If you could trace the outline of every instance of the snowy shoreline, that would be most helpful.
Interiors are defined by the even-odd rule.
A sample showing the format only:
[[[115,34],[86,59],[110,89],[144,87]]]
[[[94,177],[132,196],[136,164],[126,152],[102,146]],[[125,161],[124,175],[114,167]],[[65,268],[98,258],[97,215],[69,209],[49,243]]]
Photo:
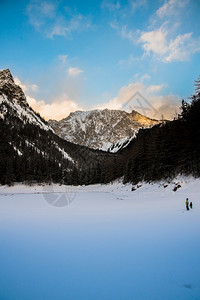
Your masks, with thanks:
[[[198,186],[200,186],[200,178],[195,178],[191,176],[178,176],[173,179],[168,179],[157,182],[153,182],[149,183],[145,182],[139,182],[138,184],[134,185],[130,183],[126,184],[123,184],[122,180],[117,180],[113,182],[106,184],[97,184],[89,185],[77,186],[54,184],[49,185],[47,184],[32,184],[30,185],[22,183],[15,183],[11,186],[5,185],[0,185],[0,194],[13,194],[17,194],[19,193],[24,194],[29,193],[27,194],[58,193],[63,193],[69,190],[79,192],[119,192],[117,193],[123,192],[127,192],[136,193],[141,191],[145,192],[157,189],[160,190],[171,191],[175,192],[182,191],[186,189],[189,189],[193,187],[199,191]]]

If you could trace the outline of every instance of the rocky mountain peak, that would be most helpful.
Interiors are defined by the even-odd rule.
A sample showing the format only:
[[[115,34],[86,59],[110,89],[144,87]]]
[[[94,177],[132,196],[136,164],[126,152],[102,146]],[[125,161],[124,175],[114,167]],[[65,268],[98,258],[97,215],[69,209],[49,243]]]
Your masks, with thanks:
[[[49,123],[54,130],[57,135],[66,140],[77,144],[89,147],[95,149],[100,149],[106,151],[115,152],[128,143],[133,138],[134,138],[139,129],[144,128],[148,128],[153,126],[161,122],[161,121],[151,119],[142,115],[134,110],[130,113],[120,110],[115,110],[105,109],[103,110],[78,111],[71,113],[68,117],[58,121],[53,120],[49,120]]]
[[[0,81],[1,83],[6,81],[12,83],[14,83],[14,80],[12,75],[9,69],[4,69],[6,70],[0,70]]]
[[[26,106],[28,105],[26,99],[25,95],[20,86],[16,85],[14,81],[13,77],[9,69],[4,69],[6,70],[0,70],[0,94],[3,94],[7,96],[9,100],[10,99],[11,99],[15,101],[21,105]]]
[[[6,120],[7,123],[13,123],[13,118],[21,120],[25,124],[29,123],[30,124],[38,125],[41,129],[53,131],[51,127],[47,123],[39,114],[35,113],[28,103],[25,95],[21,87],[15,84],[13,77],[9,69],[4,70],[0,70],[0,120]]]

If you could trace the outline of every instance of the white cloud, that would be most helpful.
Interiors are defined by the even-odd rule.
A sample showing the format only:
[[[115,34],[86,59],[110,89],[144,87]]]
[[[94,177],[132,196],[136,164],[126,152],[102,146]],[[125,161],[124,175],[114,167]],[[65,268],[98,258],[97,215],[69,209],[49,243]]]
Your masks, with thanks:
[[[29,85],[29,88],[33,91],[35,92],[38,91],[38,86],[36,84],[33,84]]]
[[[106,8],[112,12],[116,10],[119,10],[121,6],[119,1],[112,1],[104,0],[102,3],[101,7],[104,8]]]
[[[28,14],[30,24],[37,30],[45,34],[46,38],[53,38],[56,36],[70,37],[73,32],[81,32],[93,28],[90,18],[76,12],[68,14],[66,10],[63,8],[58,9],[58,3],[46,1],[31,0],[27,7],[27,16]]]
[[[191,55],[195,53],[200,51],[200,37],[194,39],[192,32],[176,36],[173,40],[168,38],[169,34],[168,30],[166,28],[167,23],[164,23],[160,28],[147,32],[142,32],[138,42],[142,44],[145,54],[149,55],[152,52],[155,56],[157,58],[165,62],[178,61],[185,61],[190,59]]]
[[[54,24],[52,29],[46,33],[46,36],[49,38],[54,38],[54,36],[61,36],[66,37],[69,33],[70,35],[70,32],[69,27],[68,29],[65,25],[57,23],[55,24]]]
[[[134,63],[134,62],[138,60],[138,58],[137,58],[132,55],[131,54],[128,58],[128,59],[121,60],[117,63],[123,68],[131,67]]]
[[[67,61],[68,55],[59,55],[58,58],[62,63],[64,65],[65,65]]]
[[[172,95],[162,96],[162,91],[166,86],[166,84],[152,85],[144,83],[145,79],[149,81],[150,77],[147,73],[142,76],[137,75],[137,81],[121,88],[117,96],[111,99],[106,103],[98,105],[92,108],[105,109],[103,108],[129,110],[134,109],[143,114],[153,118],[159,119],[163,116],[167,119],[172,119],[180,106],[180,99],[176,96]],[[15,76],[15,84],[19,84],[26,93],[28,102],[33,109],[41,114],[46,120],[51,119],[59,120],[68,116],[72,112],[78,110],[84,110],[74,99],[75,94],[68,97],[69,89],[67,93],[63,87],[64,81],[61,86],[55,87],[51,103],[47,103],[43,100],[38,100],[34,97],[30,96],[30,92],[34,91],[37,86],[32,84],[23,83]],[[70,84],[74,92],[77,91],[77,86],[81,83],[77,80],[73,88],[74,78]],[[143,98],[138,99],[138,91]],[[128,103],[130,99],[132,103]],[[74,69],[80,70],[77,68],[71,68]]]
[[[161,84],[163,85],[152,85],[148,87],[147,88],[146,90],[147,94],[152,94],[156,93],[160,91],[165,87],[166,87],[166,84]]]
[[[122,25],[121,32],[121,36],[124,38],[129,39],[132,43],[136,43],[137,41],[137,37],[138,31],[134,31],[127,29],[127,27],[125,24],[123,27]]]
[[[137,10],[142,8],[143,10],[144,8],[147,4],[147,0],[135,0],[130,2],[132,11],[135,12]]]
[[[200,37],[196,39],[194,37],[193,39],[192,33],[185,33],[187,34],[179,35],[175,38],[176,39],[170,41],[169,47],[168,56],[164,57],[167,62],[178,60],[176,61],[186,61],[190,59],[191,55],[195,53],[200,51]]]
[[[191,56],[196,53],[200,51],[200,36],[194,36],[193,32],[189,32],[178,34],[177,31],[181,24],[180,17],[182,18],[184,14],[180,8],[186,8],[186,6],[189,2],[189,0],[168,0],[151,16],[151,20],[153,24],[153,26],[151,26],[152,30],[146,30],[142,31],[138,29],[134,29],[130,28],[126,25],[120,26],[118,22],[113,22],[109,25],[120,34],[122,38],[127,39],[135,45],[141,44],[144,51],[144,56],[153,54],[155,58],[161,61],[168,63],[174,61],[186,61],[190,60]],[[120,60],[119,63],[122,67],[129,66],[133,63],[133,55],[127,60]],[[145,0],[143,1],[139,1],[130,1],[129,3],[133,8],[137,9],[141,5],[147,4]],[[160,22],[161,20],[163,24],[157,28],[154,26]],[[164,21],[159,19],[163,19],[164,17],[168,17]]]
[[[21,87],[24,92],[30,92],[30,91],[34,92],[38,91],[38,86],[35,84],[26,83],[22,83],[18,77],[15,77],[14,79],[15,83]]]
[[[49,38],[54,38],[54,36],[57,36],[70,37],[73,32],[82,32],[94,27],[91,24],[91,20],[86,17],[80,14],[76,14],[78,15],[75,15],[68,20],[62,17],[63,18],[58,18],[54,24],[52,24],[51,28],[48,29],[47,36]]]
[[[142,74],[140,81],[142,82],[146,80],[150,80],[151,78],[152,77],[148,74],[146,72],[143,76]]]
[[[69,76],[74,77],[78,76],[79,74],[83,72],[84,71],[76,67],[70,67],[69,66],[68,71]]]
[[[167,17],[172,15],[175,14],[179,13],[179,10],[184,7],[188,4],[189,0],[170,0],[166,2],[156,11],[156,15],[161,18]]]
[[[63,118],[67,117],[70,113],[75,111],[78,110],[82,110],[82,109],[75,101],[71,100],[65,95],[63,94],[59,100],[52,103],[47,103],[43,100],[39,100],[39,101],[31,97],[27,96],[27,100],[29,104],[35,111],[40,113],[41,116],[47,120],[51,119],[60,120]]]
[[[149,117],[159,119],[163,117],[166,119],[173,119],[178,111],[181,104],[180,98],[174,95],[166,95],[168,96],[157,95],[157,93],[162,91],[162,89],[166,86],[165,84],[159,85],[146,85],[140,81],[132,83],[127,86],[122,87],[119,92],[117,97],[110,99],[107,103],[101,104],[94,108],[103,109],[107,108],[110,109],[122,109],[130,111],[131,110],[135,110]]]
[[[159,28],[159,29],[147,32],[142,32],[140,37],[138,41],[139,42],[143,44],[143,49],[144,49],[146,54],[150,54],[150,52],[152,52],[159,55],[165,55],[168,51],[168,47],[167,38],[166,40],[167,33],[166,29],[163,26]]]
[[[40,5],[41,11],[42,13],[48,17],[53,18],[55,16],[56,8],[56,7],[55,3],[52,3],[44,1],[45,2],[41,2],[41,7]]]
[[[57,7],[55,3],[51,2],[41,1],[35,1],[31,0],[28,5],[27,8],[27,16],[28,14],[30,24],[33,25],[36,30],[39,30],[48,20],[53,19],[54,19],[56,15],[56,11]]]
[[[22,83],[18,77],[15,77],[14,80],[16,84],[20,86],[25,93],[26,95],[27,101],[32,108],[37,112],[39,112],[42,117],[46,119],[46,120],[51,119],[59,120],[66,117],[71,113],[69,112],[73,112],[77,110],[82,110],[82,109],[77,102],[73,100],[68,96],[67,96],[66,92],[59,87],[59,86],[54,88],[56,88],[54,92],[52,103],[47,103],[43,100],[38,100],[34,97],[33,97],[29,95],[33,92],[37,92],[38,90],[38,86],[34,84],[26,83]]]
[[[76,14],[78,15],[73,16],[70,21],[69,23],[69,27],[70,31],[83,31],[92,27],[90,20],[88,18],[81,14]]]
[[[119,35],[121,35],[122,38],[130,40],[133,44],[136,44],[139,36],[141,32],[138,30],[132,30],[127,28],[127,25],[120,26],[117,22],[111,22],[110,25],[111,28],[117,31]]]

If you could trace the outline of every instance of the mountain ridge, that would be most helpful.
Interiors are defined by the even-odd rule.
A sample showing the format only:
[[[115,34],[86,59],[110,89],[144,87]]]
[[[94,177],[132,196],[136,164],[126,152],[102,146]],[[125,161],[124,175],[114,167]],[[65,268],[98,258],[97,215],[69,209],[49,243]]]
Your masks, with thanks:
[[[26,100],[26,98],[20,86],[16,84],[15,85],[14,79],[9,69],[4,69],[6,70],[0,70],[0,90],[4,92],[3,93],[7,95],[9,99],[14,99],[20,104],[26,106],[28,106],[28,104]]]
[[[30,107],[26,99],[26,97],[23,91],[20,86],[16,84],[11,73],[9,69],[5,69],[7,70],[0,70],[0,102],[1,106],[0,113],[0,117],[3,119],[10,106],[12,110],[12,114],[18,117],[23,121],[26,122],[30,122],[39,125],[42,129],[47,130],[49,130],[53,131],[53,130],[47,122],[37,113]]]
[[[83,145],[95,149],[99,149],[105,151],[115,152],[117,151],[135,137],[139,129],[144,128],[149,128],[153,126],[162,122],[154,119],[151,119],[133,110],[131,113],[122,110],[106,109],[101,110],[79,111],[73,112],[67,117],[59,121],[53,120],[49,120],[48,122],[58,136],[73,143]]]
[[[196,92],[191,98],[191,104],[184,101],[182,102],[181,113],[176,119],[159,124],[150,128],[140,129],[135,137],[127,144],[124,140],[124,147],[122,147],[115,153],[111,153],[93,149],[66,141],[55,134],[51,128],[28,104],[22,90],[14,83],[7,70],[0,72],[0,117],[0,135],[1,139],[0,148],[0,184],[11,184],[14,182],[26,182],[70,184],[77,185],[100,183],[108,183],[118,178],[123,178],[124,183],[131,182],[136,185],[139,181],[151,182],[169,178],[173,178],[179,174],[188,175],[192,175],[196,177],[200,177],[200,124],[199,120],[200,112],[200,77],[196,84]],[[114,125],[117,119],[112,119]],[[111,116],[108,114],[108,121]]]
[[[29,106],[22,88],[15,84],[12,75],[8,69],[0,71],[0,135],[1,139],[0,148],[0,184],[9,184],[13,182],[31,182],[35,180],[38,182],[55,182],[68,184],[89,183],[97,180],[96,169],[98,163],[103,165],[103,161],[107,161],[104,168],[106,168],[110,158],[108,154],[90,149],[83,146],[76,145],[62,139],[55,134],[53,130],[47,122]],[[108,181],[110,179],[103,179]]]

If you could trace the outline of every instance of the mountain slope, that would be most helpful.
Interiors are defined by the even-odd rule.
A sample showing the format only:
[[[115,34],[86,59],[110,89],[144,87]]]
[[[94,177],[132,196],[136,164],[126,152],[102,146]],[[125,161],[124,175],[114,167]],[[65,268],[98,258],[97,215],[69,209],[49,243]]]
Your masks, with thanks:
[[[95,149],[100,149],[106,151],[115,152],[121,148],[127,145],[130,141],[135,136],[139,129],[144,128],[149,128],[161,122],[146,117],[140,114],[135,111],[128,113],[124,111],[104,109],[105,110],[82,111],[78,111],[71,113],[68,117],[61,120],[62,121],[49,120],[49,123],[56,133],[62,138],[69,141],[77,144],[82,145]]]
[[[38,125],[41,129],[53,131],[49,124],[42,119],[38,114],[36,114],[28,104],[26,100],[26,98],[22,90],[19,86],[15,84],[14,80],[9,70],[8,69],[6,70],[0,71],[0,116],[3,120],[8,111],[12,109],[12,115],[19,118],[22,122]]]
[[[121,156],[128,158],[126,167],[124,171],[124,182],[130,182],[137,183],[140,181],[158,181],[162,179],[175,178],[178,174],[191,175],[195,177],[200,177],[200,124],[199,120],[200,116],[200,78],[196,83],[196,94],[191,97],[191,103],[182,102],[181,113],[176,120],[148,129],[141,130],[134,141],[131,142],[126,148],[121,151]]]
[[[10,183],[14,181],[19,181],[56,182],[72,184],[96,182],[99,175],[96,171],[98,164],[104,164],[105,160],[109,161],[110,156],[102,152],[98,152],[63,140],[53,133],[52,129],[39,115],[34,112],[28,104],[25,96],[21,88],[16,85],[9,70],[0,71],[0,136],[1,140],[0,149],[0,184]],[[105,175],[103,180],[108,180]]]
[[[164,178],[174,177],[178,174],[192,175],[200,178],[200,78],[197,82],[196,94],[192,96],[192,101],[190,105],[183,101],[182,112],[178,119],[153,126],[152,128],[140,129],[135,139],[131,140],[127,146],[115,153],[111,153],[92,149],[69,142],[57,136],[45,121],[29,107],[23,92],[14,82],[9,70],[0,71],[0,162],[0,184],[10,184],[15,181],[20,182],[54,182],[70,184],[82,184],[107,183],[119,177],[123,177],[125,182],[137,183],[144,180],[149,182],[160,180]]]

